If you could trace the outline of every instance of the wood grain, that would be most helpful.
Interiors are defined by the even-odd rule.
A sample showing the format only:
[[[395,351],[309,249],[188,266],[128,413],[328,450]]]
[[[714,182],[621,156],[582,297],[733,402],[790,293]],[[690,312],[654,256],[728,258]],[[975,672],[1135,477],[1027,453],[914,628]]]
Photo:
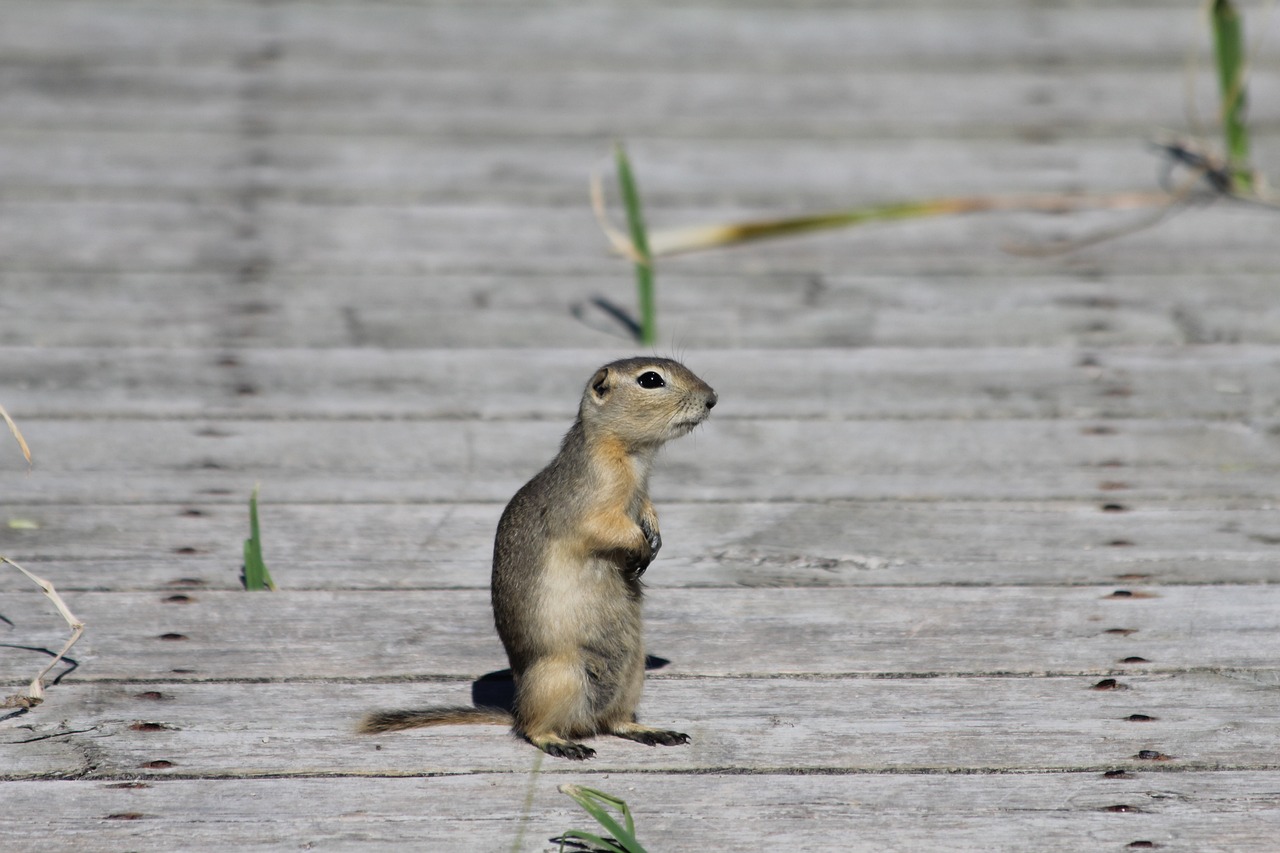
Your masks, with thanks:
[[[1211,668],[1271,669],[1280,658],[1280,591],[1271,585],[1134,587],[1120,584],[1102,587],[901,587],[653,589],[645,609],[649,652],[672,662],[668,672],[675,675],[850,674],[1005,674],[1028,676],[1056,673],[1090,675]],[[505,667],[505,657],[493,629],[488,590],[361,591],[325,590],[256,595],[176,587],[173,593],[78,593],[67,602],[93,628],[76,647],[80,680],[142,680],[182,675],[201,680],[421,676],[473,677]],[[50,646],[65,628],[54,615],[43,616],[34,595],[14,594],[10,621],[22,620],[26,646]],[[14,680],[45,655],[32,651],[0,659],[2,677]]]
[[[1267,583],[1274,580],[1280,525],[1273,510],[1239,501],[1141,503],[1124,513],[1107,512],[1091,502],[768,502],[665,503],[659,507],[665,542],[662,553],[646,580],[650,587],[774,587],[1173,584]],[[487,589],[494,534],[502,504],[267,504],[260,505],[266,553],[286,590]],[[6,511],[21,529],[0,526],[0,551],[24,564],[44,563],[65,591],[165,591],[184,585],[225,591],[239,588],[238,574],[247,527],[247,501],[223,499],[189,505],[10,505]],[[29,582],[16,573],[0,573],[0,591],[30,591]]]
[[[641,719],[690,733],[689,748],[657,749],[607,737],[591,740],[597,755],[584,772],[700,772],[708,767],[735,773],[981,773],[1130,770],[1192,771],[1197,769],[1272,770],[1277,762],[1269,748],[1280,711],[1258,700],[1262,686],[1246,680],[1203,673],[1121,677],[1122,689],[1095,691],[1093,677],[1003,678],[757,678],[649,678]],[[58,775],[80,774],[79,756],[92,751],[95,762],[88,778],[249,778],[276,775],[296,777],[345,775],[422,776],[526,771],[537,752],[499,726],[455,726],[375,736],[355,735],[355,724],[368,709],[472,703],[473,687],[464,681],[375,683],[327,679],[313,683],[111,683],[69,685],[32,717],[34,732],[54,734],[66,751]],[[4,775],[20,779],[50,772],[19,768]],[[8,733],[9,747],[34,734],[21,728]],[[1137,758],[1142,751],[1159,753],[1159,758]],[[571,768],[543,763],[553,773]],[[1273,670],[1269,688],[1279,683]]]
[[[586,776],[587,785],[613,783],[635,811],[639,840],[656,849],[728,846],[746,850],[779,845],[820,849],[833,843],[853,851],[916,851],[945,836],[948,850],[971,852],[1024,849],[1029,835],[1047,847],[1066,849],[1084,844],[1122,849],[1133,841],[1149,841],[1167,849],[1224,851],[1253,845],[1273,831],[1278,812],[1269,774],[1252,772],[1135,773],[1131,778],[1104,778],[1101,773],[984,775],[720,775],[654,774]],[[569,828],[594,829],[591,819],[555,789],[566,781],[583,782],[581,774],[544,772],[487,774],[403,779],[367,777],[296,779],[182,780],[134,782],[6,782],[8,809],[0,817],[0,831],[17,842],[39,843],[48,831],[73,844],[115,844],[132,849],[163,851],[190,844],[197,825],[228,844],[251,848],[420,846],[488,851],[557,849],[549,840]],[[704,807],[708,794],[723,803],[710,810]],[[48,814],[39,824],[21,816]],[[476,814],[476,802],[490,804],[485,813]]]

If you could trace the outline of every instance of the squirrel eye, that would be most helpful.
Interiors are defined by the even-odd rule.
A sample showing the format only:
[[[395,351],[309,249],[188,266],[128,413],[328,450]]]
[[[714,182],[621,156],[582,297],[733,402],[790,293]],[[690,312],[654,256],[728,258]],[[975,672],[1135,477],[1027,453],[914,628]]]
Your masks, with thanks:
[[[648,389],[660,388],[665,386],[665,382],[659,374],[652,371],[641,374],[636,381],[642,387]]]

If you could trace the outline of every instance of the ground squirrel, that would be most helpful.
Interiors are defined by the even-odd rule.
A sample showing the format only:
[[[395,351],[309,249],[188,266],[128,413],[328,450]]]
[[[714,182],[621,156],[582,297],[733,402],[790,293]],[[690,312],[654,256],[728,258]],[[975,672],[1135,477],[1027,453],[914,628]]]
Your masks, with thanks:
[[[650,469],[660,445],[686,434],[705,419],[718,400],[714,390],[680,363],[670,359],[637,357],[608,363],[594,374],[584,392],[579,412],[555,459],[514,495],[500,519],[495,540],[492,577],[492,600],[496,626],[509,658],[516,688],[513,711],[483,707],[452,707],[372,712],[360,723],[360,732],[371,733],[450,723],[499,723],[513,726],[514,732],[553,756],[586,760],[595,752],[574,739],[607,733],[647,744],[677,745],[689,742],[687,734],[643,726],[635,718],[644,680],[645,659],[641,621],[642,576],[661,546],[657,516],[647,493]]]

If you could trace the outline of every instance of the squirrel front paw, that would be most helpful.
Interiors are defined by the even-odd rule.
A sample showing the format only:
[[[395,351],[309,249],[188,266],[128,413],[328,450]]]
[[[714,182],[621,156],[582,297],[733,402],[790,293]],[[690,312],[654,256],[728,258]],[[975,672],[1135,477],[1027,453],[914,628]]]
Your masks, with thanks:
[[[643,536],[643,544],[638,550],[631,552],[628,569],[638,577],[642,575],[657,555],[662,545],[661,535],[657,527],[656,517],[642,516],[638,523],[641,532]]]
[[[643,575],[652,561],[653,557],[653,551],[647,546],[640,550],[628,552],[626,567],[627,571],[637,577]]]
[[[641,530],[648,542],[651,553],[649,557],[650,561],[656,557],[662,545],[662,539],[656,524],[656,518],[652,522],[647,518],[641,518],[639,524]]]

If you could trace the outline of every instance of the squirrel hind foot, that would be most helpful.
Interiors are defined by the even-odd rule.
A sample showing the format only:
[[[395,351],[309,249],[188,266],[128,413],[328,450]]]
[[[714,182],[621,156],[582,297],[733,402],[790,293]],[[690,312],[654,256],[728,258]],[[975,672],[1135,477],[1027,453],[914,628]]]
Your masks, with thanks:
[[[657,729],[632,723],[621,727],[611,733],[616,736],[651,746],[661,745],[666,746],[686,745],[690,743],[690,737],[685,733],[668,730]]]
[[[582,744],[554,737],[541,739],[532,743],[551,756],[573,760],[586,760],[595,756],[595,750]]]

